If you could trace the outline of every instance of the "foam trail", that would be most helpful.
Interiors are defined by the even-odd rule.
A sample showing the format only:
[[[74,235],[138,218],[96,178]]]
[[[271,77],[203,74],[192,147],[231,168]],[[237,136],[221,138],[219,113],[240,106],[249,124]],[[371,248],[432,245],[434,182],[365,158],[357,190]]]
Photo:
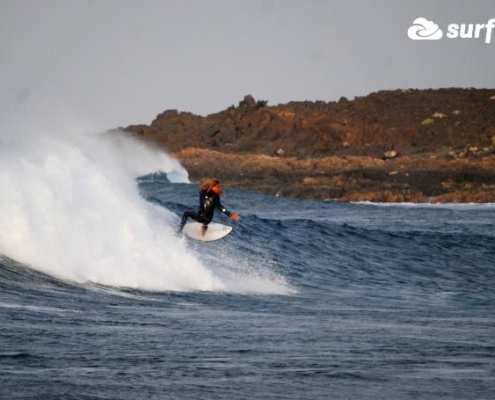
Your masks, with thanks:
[[[173,213],[146,202],[139,194],[135,180],[137,176],[161,170],[178,182],[188,182],[187,172],[175,159],[122,133],[90,134],[70,134],[66,127],[45,129],[24,126],[14,131],[1,127],[0,136],[0,253],[49,274],[65,279],[80,282],[93,282],[106,285],[157,290],[223,290],[224,286],[186,247],[184,243],[173,234]]]

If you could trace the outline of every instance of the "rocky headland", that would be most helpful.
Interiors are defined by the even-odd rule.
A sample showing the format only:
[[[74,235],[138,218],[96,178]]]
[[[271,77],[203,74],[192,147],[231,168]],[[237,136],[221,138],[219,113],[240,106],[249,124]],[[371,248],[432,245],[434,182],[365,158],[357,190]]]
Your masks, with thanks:
[[[179,160],[189,172],[191,180],[197,181],[210,176],[218,177],[225,186],[287,197],[349,201],[400,202],[495,202],[495,89],[451,89],[382,91],[350,100],[343,98],[336,102],[293,102],[273,106],[247,95],[238,105],[208,116],[200,116],[176,110],[168,110],[158,115],[150,125],[131,125],[126,130],[165,149]]]

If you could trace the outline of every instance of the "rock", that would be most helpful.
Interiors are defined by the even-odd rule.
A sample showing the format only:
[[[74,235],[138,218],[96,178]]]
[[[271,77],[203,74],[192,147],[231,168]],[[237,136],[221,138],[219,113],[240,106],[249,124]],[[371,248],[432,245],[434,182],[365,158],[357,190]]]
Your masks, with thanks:
[[[397,157],[398,156],[398,152],[395,150],[390,150],[383,153],[383,159],[392,159]]]
[[[249,95],[246,95],[243,100],[239,102],[239,107],[254,108],[256,107],[256,102],[253,96]]]
[[[494,89],[456,89],[383,91],[350,100],[342,98],[337,102],[295,102],[269,107],[266,101],[256,101],[252,95],[246,95],[237,107],[230,107],[223,111],[205,116],[174,110],[165,111],[157,116],[150,125],[130,125],[126,130],[165,149],[177,158],[189,171],[191,180],[200,180],[206,176],[216,175],[227,186],[298,198],[385,201],[422,201],[455,199],[465,201],[495,201],[495,117],[492,104],[486,100],[495,96]],[[392,149],[400,149],[400,168],[405,174],[390,169],[399,153]],[[453,110],[454,118],[447,118],[435,110]],[[451,187],[441,185],[450,179],[454,183]]]
[[[437,118],[441,119],[446,117],[448,115],[438,112],[436,112],[433,114],[432,115],[433,118]]]

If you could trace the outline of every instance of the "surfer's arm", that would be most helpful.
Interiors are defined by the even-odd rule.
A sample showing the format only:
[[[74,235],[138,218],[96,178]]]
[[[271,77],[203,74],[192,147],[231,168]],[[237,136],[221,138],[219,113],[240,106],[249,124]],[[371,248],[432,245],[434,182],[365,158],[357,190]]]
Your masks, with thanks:
[[[220,202],[219,200],[217,203],[217,208],[226,215],[230,218],[232,215],[232,213],[225,208]]]
[[[225,208],[218,199],[217,204],[217,208],[226,215],[230,218],[235,221],[239,220],[240,216],[238,214],[234,213],[232,213]]]

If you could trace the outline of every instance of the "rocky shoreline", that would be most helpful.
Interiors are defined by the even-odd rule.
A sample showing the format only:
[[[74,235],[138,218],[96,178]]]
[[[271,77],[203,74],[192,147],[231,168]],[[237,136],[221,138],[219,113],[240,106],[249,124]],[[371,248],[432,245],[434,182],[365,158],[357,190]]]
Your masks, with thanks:
[[[190,173],[191,180],[197,181],[210,176],[216,176],[228,187],[257,191],[273,195],[297,198],[345,201],[400,202],[473,202],[478,203],[495,202],[495,89],[441,89],[437,90],[406,90],[382,91],[349,101],[343,98],[336,102],[292,102],[284,105],[268,106],[266,101],[257,101],[251,96],[246,96],[238,105],[205,117],[170,109],[157,116],[151,125],[135,125],[125,128],[128,132],[158,145],[176,157]]]

